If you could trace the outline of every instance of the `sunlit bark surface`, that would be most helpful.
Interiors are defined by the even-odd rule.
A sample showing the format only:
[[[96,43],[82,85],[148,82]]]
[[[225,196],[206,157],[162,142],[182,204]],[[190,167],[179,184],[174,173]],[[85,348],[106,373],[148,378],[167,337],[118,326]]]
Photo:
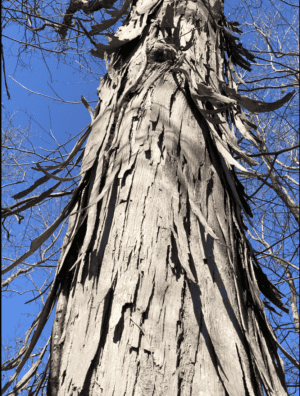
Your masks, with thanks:
[[[256,139],[249,127],[249,121],[242,111],[231,75],[230,62],[224,64],[224,51],[228,51],[222,14],[222,3],[182,1],[176,3],[151,1],[137,3],[132,9],[125,26],[117,38],[112,38],[109,72],[101,82],[96,117],[85,150],[78,200],[70,220],[58,269],[62,280],[51,341],[51,364],[48,387],[48,396],[67,395],[144,396],[148,395],[263,396],[263,386],[267,395],[286,395],[283,366],[277,350],[275,337],[265,315],[258,288],[264,288],[275,300],[280,298],[276,290],[270,286],[252,257],[251,248],[245,238],[242,212],[252,215],[234,175],[232,151],[239,152],[231,123],[235,124],[250,139]]]

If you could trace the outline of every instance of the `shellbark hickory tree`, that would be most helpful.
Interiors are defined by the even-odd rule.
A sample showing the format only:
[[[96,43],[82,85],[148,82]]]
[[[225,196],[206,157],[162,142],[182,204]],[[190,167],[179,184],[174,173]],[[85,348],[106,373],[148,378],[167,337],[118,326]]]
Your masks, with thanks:
[[[81,179],[66,210],[69,224],[53,285],[36,331],[40,332],[45,320],[57,300],[56,315],[52,331],[47,396],[67,395],[128,396],[151,395],[260,396],[286,396],[284,368],[278,352],[279,344],[265,314],[260,292],[279,308],[286,311],[279,291],[266,277],[255,258],[245,234],[245,217],[250,227],[252,214],[242,187],[235,174],[234,167],[247,172],[236,157],[253,166],[256,162],[240,149],[235,134],[236,129],[253,145],[258,146],[257,126],[251,120],[251,114],[276,110],[290,99],[293,93],[289,93],[276,103],[256,101],[239,94],[233,75],[240,79],[235,70],[237,65],[249,71],[255,57],[239,43],[237,24],[225,20],[222,1],[206,0],[190,1],[142,0],[126,1],[121,11],[109,12],[116,16],[129,9],[127,17],[115,34],[108,33],[108,45],[98,44],[92,55],[105,59],[108,71],[98,89],[99,101],[94,111],[82,162]],[[70,11],[64,25],[73,22]]]

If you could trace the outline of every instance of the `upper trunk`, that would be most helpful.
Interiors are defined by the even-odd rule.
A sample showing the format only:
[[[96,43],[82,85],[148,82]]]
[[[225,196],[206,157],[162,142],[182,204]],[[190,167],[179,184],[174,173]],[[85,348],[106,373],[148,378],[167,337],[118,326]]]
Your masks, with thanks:
[[[83,160],[80,193],[70,221],[57,276],[61,283],[55,322],[53,327],[48,395],[89,395],[122,396],[157,395],[250,396],[263,395],[262,385],[268,395],[286,395],[282,362],[278,354],[275,337],[265,315],[257,281],[262,278],[261,269],[254,264],[251,249],[245,237],[241,210],[251,213],[230,165],[241,166],[231,157],[229,146],[250,161],[238,148],[233,132],[228,125],[228,118],[253,139],[248,120],[237,103],[242,100],[234,90],[229,63],[224,66],[224,51],[231,48],[225,36],[230,34],[223,29],[222,3],[207,4],[203,1],[172,3],[154,0],[131,8],[126,27],[121,29],[118,39],[113,38],[111,48],[121,47],[113,56],[99,91],[99,104]],[[265,283],[266,291],[279,306],[277,291]],[[220,112],[213,111],[220,105],[226,107]]]

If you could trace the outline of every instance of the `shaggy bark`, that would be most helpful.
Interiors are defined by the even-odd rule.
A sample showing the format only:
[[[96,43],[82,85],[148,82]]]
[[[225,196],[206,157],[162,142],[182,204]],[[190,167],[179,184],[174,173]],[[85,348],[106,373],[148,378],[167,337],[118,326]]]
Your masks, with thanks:
[[[52,335],[48,395],[159,395],[252,396],[263,395],[263,387],[268,395],[286,395],[283,365],[277,351],[277,342],[266,316],[259,295],[261,289],[270,300],[283,309],[278,290],[269,283],[256,262],[244,234],[244,225],[241,213],[251,216],[251,212],[243,196],[243,190],[235,177],[232,164],[245,170],[231,155],[231,149],[248,161],[252,161],[239,148],[228,120],[235,124],[247,138],[254,141],[258,139],[250,129],[255,127],[243,113],[239,104],[257,111],[267,111],[262,102],[256,103],[237,94],[231,74],[231,59],[225,60],[224,50],[235,59],[236,64],[251,65],[241,55],[251,58],[250,54],[236,44],[226,26],[220,2],[188,1],[176,4],[156,0],[137,4],[132,8],[124,26],[120,28],[108,47],[98,46],[98,56],[112,54],[106,75],[99,88],[99,101],[82,164],[82,179],[76,192],[79,196],[72,212],[56,279],[61,283]]]

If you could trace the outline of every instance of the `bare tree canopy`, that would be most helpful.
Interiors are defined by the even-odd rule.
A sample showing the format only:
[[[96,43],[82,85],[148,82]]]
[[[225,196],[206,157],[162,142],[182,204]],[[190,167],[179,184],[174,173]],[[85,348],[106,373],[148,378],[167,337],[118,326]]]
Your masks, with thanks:
[[[41,52],[43,57],[56,56],[59,63],[70,59],[90,74],[100,72],[98,60],[105,60],[107,72],[100,80],[97,105],[94,109],[82,95],[81,100],[91,116],[91,123],[78,134],[72,151],[62,155],[63,144],[44,156],[28,149],[12,134],[2,131],[2,161],[8,170],[13,160],[23,180],[26,173],[15,153],[36,156],[32,169],[41,176],[29,186],[12,195],[16,202],[2,205],[3,231],[9,241],[11,220],[21,221],[44,203],[60,199],[60,212],[51,215],[37,235],[32,236],[30,247],[2,266],[4,292],[21,275],[46,264],[59,252],[55,275],[37,290],[43,306],[15,355],[2,364],[3,371],[13,370],[3,387],[2,394],[55,395],[205,395],[232,396],[293,395],[299,387],[298,369],[299,333],[299,243],[297,237],[299,221],[298,185],[299,181],[298,99],[295,88],[299,86],[298,41],[296,6],[288,2],[247,0],[233,7],[226,17],[222,0],[177,1],[143,0],[121,2],[72,0],[67,3],[5,0],[3,4],[3,37],[20,43],[19,51]],[[38,352],[36,346],[52,311],[56,311],[51,337]],[[6,93],[10,99],[8,76],[5,67],[6,53],[2,45],[1,56]],[[21,33],[17,38],[4,33],[17,24]],[[68,220],[68,228],[61,248],[56,244]],[[39,251],[41,258],[29,266],[27,259]],[[26,374],[18,377],[29,359],[32,363]],[[239,39],[244,35],[252,40],[247,47]]]

